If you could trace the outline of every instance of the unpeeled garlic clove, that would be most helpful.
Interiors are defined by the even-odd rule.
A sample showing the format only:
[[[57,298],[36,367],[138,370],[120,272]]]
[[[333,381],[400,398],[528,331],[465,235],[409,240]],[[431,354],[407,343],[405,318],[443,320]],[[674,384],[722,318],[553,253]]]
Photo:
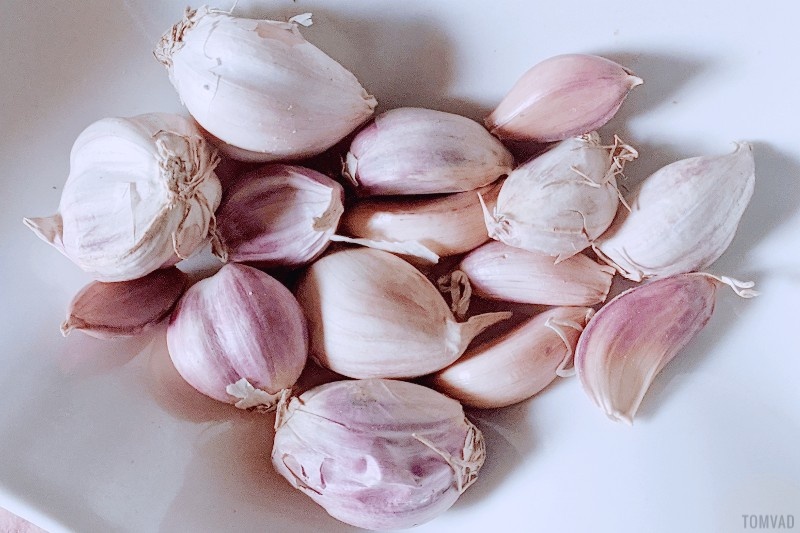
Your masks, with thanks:
[[[510,316],[507,312],[489,313],[472,317],[465,323],[456,322],[448,306],[436,288],[422,273],[405,261],[387,252],[365,248],[341,250],[322,257],[310,266],[299,282],[296,295],[309,321],[311,355],[320,365],[346,376],[358,378],[409,378],[434,372],[450,364],[460,356],[474,337],[491,325]]]
[[[266,273],[245,265],[228,263],[212,276],[200,281],[187,290],[172,313],[167,331],[167,343],[170,356],[177,371],[191,385],[200,392],[219,401],[233,404],[242,409],[267,410],[275,406],[283,390],[292,387],[299,377],[307,360],[308,337],[305,319],[297,302],[290,291]]]
[[[456,362],[426,379],[427,384],[467,406],[486,409],[503,407],[520,402],[535,395],[560,376],[573,375],[572,360],[579,335],[594,312],[590,307],[557,307],[534,316],[507,333],[469,349]]]
[[[462,259],[459,269],[467,275],[474,293],[485,298],[519,303],[562,306],[591,306],[605,301],[610,289],[615,270],[607,265],[600,264],[583,254],[577,254],[557,263],[548,255],[512,247],[500,242],[489,242],[472,251]]]
[[[216,215],[217,224],[212,239],[213,252],[224,261],[244,262],[264,267],[284,266],[293,267],[309,263],[324,251],[337,228],[343,210],[344,191],[341,185],[317,171],[294,165],[274,164],[264,166],[243,175],[227,190]]]
[[[184,18],[165,33],[153,54],[168,70],[171,82],[189,111],[205,130],[221,141],[219,149],[231,157],[253,161],[294,160],[319,154],[343,138],[371,116],[377,103],[365,90],[351,72],[302,37],[295,23],[237,18],[224,11],[205,7],[196,10],[187,9]]]
[[[632,88],[642,84],[642,80],[620,65],[603,57],[581,54],[568,54],[552,57],[534,66],[520,78],[496,108],[485,120],[487,128],[494,134],[504,139],[544,142],[558,141],[593,131],[601,127],[613,117]]]
[[[488,185],[512,170],[514,162],[512,154],[479,124],[463,116],[423,108],[397,108],[376,116],[374,122],[358,133],[352,142],[345,163],[345,173],[358,187],[357,192],[361,195],[402,195],[448,193],[473,190]]]
[[[611,227],[594,243],[593,247],[600,257],[618,270],[624,277],[636,281],[655,276],[667,276],[679,273],[704,270],[720,257],[732,241],[741,218],[752,196],[755,183],[755,172],[752,145],[740,141],[732,154],[698,157],[678,161],[662,168],[644,180],[628,199],[630,211],[620,210]]]
[[[275,469],[295,487],[319,504],[334,518],[358,527],[376,530],[407,528],[427,522],[447,510],[470,485],[475,482],[486,455],[482,433],[466,418],[458,402],[423,386],[408,382],[380,379],[340,381],[322,385],[281,403],[278,410],[272,460]]]
[[[619,201],[616,177],[622,173],[625,163],[638,157],[637,151],[616,137],[613,145],[601,146],[599,134],[592,133],[560,142],[544,153],[516,168],[503,183],[493,210],[484,206],[485,222],[490,236],[511,246],[544,253],[563,260],[586,248],[607,229],[614,219]]]
[[[144,332],[167,317],[188,285],[188,277],[176,267],[157,270],[139,279],[114,283],[98,282],[91,282],[80,290],[69,304],[67,318],[60,328],[65,337],[73,330],[81,331],[91,336],[103,339],[133,336]]]
[[[751,282],[744,283],[725,277],[718,277],[704,273],[675,274],[625,291],[603,306],[591,320],[579,339],[575,356],[575,369],[586,393],[611,419],[631,424],[642,400],[655,377],[708,322],[714,311],[717,289],[722,285],[728,285],[741,297],[749,298],[756,295]]]

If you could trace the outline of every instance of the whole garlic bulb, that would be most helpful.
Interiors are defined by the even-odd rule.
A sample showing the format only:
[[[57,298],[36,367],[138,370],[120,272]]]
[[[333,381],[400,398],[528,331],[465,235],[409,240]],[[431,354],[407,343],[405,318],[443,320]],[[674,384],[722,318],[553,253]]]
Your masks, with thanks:
[[[476,479],[485,458],[485,446],[482,434],[466,417],[460,403],[435,391],[413,383],[382,379],[336,381],[316,387],[279,405],[272,456],[274,468],[295,487],[318,503],[334,518],[355,526],[375,530],[407,528],[427,522],[447,510]]]
[[[197,10],[187,9],[184,18],[165,33],[154,52],[157,59],[167,67],[171,81],[188,110],[204,129],[221,141],[219,149],[234,158],[253,161],[294,160],[318,154],[335,144],[371,116],[377,103],[365,90],[351,72],[302,37],[295,23],[238,18],[222,11],[204,7]]]
[[[126,281],[142,277],[163,266],[172,264],[191,255],[205,242],[221,197],[221,185],[213,171],[220,158],[189,119],[174,114],[154,113],[128,118],[106,118],[93,123],[78,136],[71,151],[70,172],[63,190],[57,214],[47,218],[27,218],[23,221],[41,238],[58,249],[82,269],[101,281]]]

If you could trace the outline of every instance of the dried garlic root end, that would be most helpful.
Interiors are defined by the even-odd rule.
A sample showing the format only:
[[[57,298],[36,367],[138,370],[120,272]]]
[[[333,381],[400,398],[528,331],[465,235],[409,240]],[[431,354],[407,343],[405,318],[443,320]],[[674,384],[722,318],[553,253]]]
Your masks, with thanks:
[[[198,10],[186,7],[184,14],[183,19],[174,25],[163,35],[153,51],[155,58],[163,65],[168,68],[172,68],[172,55],[181,48],[184,36],[186,32],[193,28],[199,19],[209,12],[209,7],[201,8],[201,12],[198,15]]]
[[[477,480],[480,469],[485,461],[486,455],[485,441],[481,431],[470,421],[465,416],[464,421],[468,428],[462,453],[462,457],[455,457],[449,453],[436,447],[430,440],[417,434],[411,434],[414,438],[442,457],[454,471],[457,489],[459,494],[463,493]]]
[[[290,389],[284,389],[274,394],[271,394],[261,389],[255,388],[246,378],[242,378],[236,382],[231,384],[226,387],[226,392],[232,396],[239,399],[234,405],[239,409],[248,410],[253,410],[264,413],[275,410],[278,404],[288,393]]]

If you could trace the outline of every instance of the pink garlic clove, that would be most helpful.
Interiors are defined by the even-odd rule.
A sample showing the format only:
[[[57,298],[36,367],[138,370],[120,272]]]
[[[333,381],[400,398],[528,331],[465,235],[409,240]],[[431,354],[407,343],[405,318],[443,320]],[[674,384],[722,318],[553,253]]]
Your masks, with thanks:
[[[581,336],[576,349],[575,368],[586,393],[611,419],[631,424],[642,400],[655,377],[706,324],[713,314],[717,289],[723,284],[728,285],[741,297],[749,298],[758,294],[751,289],[752,284],[703,273],[687,273],[660,279],[625,291],[603,306],[591,320]]]
[[[169,315],[178,300],[186,289],[188,282],[187,276],[175,267],[171,267],[157,270],[141,278],[123,282],[91,282],[78,292],[69,305],[67,318],[60,328],[65,337],[73,330],[78,330],[97,338],[105,339],[138,335],[160,322]]]
[[[307,359],[308,336],[305,319],[299,306],[289,290],[266,273],[245,265],[231,263],[224,266],[216,274],[197,283],[186,292],[173,312],[167,331],[167,342],[170,356],[176,369],[187,382],[203,394],[223,402],[231,403],[242,409],[266,410],[274,407],[284,389],[292,387],[300,376]]]
[[[581,54],[567,54],[549,58],[531,68],[520,78],[496,108],[485,120],[487,128],[498,137],[505,139],[545,142],[558,141],[590,132],[604,125],[613,117],[632,88],[643,83],[642,79],[632,75],[630,71],[611,60],[597,56]]]
[[[340,381],[319,386],[279,405],[272,456],[274,468],[295,487],[319,504],[334,518],[352,525],[373,530],[400,529],[422,524],[445,512],[476,479],[485,458],[485,446],[482,434],[466,417],[460,403],[435,391],[413,383],[382,379]]]

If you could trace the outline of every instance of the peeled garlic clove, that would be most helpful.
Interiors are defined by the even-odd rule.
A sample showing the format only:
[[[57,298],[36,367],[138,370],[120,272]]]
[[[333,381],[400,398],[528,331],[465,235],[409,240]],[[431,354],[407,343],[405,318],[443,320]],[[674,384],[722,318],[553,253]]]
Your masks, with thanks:
[[[445,512],[475,480],[485,459],[485,446],[482,433],[466,417],[459,403],[423,386],[406,382],[381,379],[339,381],[319,386],[279,405],[272,456],[273,466],[290,484],[310,497],[336,519],[355,526],[372,530],[400,529],[422,524]]]
[[[371,116],[377,103],[365,90],[351,72],[302,37],[295,23],[237,18],[224,11],[204,7],[197,10],[187,9],[185,17],[163,36],[154,53],[157,59],[168,69],[171,82],[189,111],[205,130],[221,141],[220,150],[232,157],[255,161],[294,160],[319,154],[343,138]]]
[[[600,128],[613,117],[632,88],[643,83],[641,79],[631,74],[629,70],[610,60],[598,56],[579,54],[567,54],[550,58],[534,66],[520,78],[497,107],[485,120],[487,128],[499,138],[540,142],[552,142],[587,133]]]
[[[434,285],[420,272],[405,261],[387,252],[365,248],[342,250],[325,256],[311,265],[299,282],[296,294],[309,322],[311,356],[325,367],[346,376],[358,378],[408,378],[435,372],[456,360],[475,336],[491,325],[510,316],[505,312],[477,315],[462,323],[456,322],[448,306]]]
[[[187,275],[174,267],[157,270],[140,279],[120,282],[108,283],[95,281],[82,288],[69,304],[67,318],[60,328],[65,337],[73,330],[79,330],[91,336],[102,339],[133,336],[142,333],[167,317],[186,288],[188,283]]]
[[[499,193],[494,210],[484,209],[486,226],[491,237],[512,246],[555,256],[559,261],[574,255],[587,247],[609,227],[615,216],[619,200],[616,178],[622,171],[626,162],[636,158],[637,152],[616,137],[613,146],[602,146],[597,132],[563,141],[537,157],[516,168],[505,181]]]
[[[489,239],[477,193],[481,194],[485,201],[493,203],[500,188],[500,183],[486,186],[478,190],[433,197],[372,198],[358,201],[346,211],[342,219],[341,231],[357,237],[382,241],[419,243],[439,256],[452,256],[472,250]]]
[[[220,401],[234,404],[241,409],[267,410],[274,407],[283,389],[290,388],[298,379],[306,362],[308,341],[305,319],[297,302],[289,290],[265,273],[245,265],[228,263],[212,276],[193,285],[180,300],[171,317],[167,331],[167,345],[173,364],[182,377],[199,392]]]
[[[755,296],[751,282],[745,283],[704,273],[688,273],[663,278],[625,291],[603,306],[591,320],[581,336],[576,349],[575,367],[586,394],[613,420],[632,424],[634,416],[644,396],[655,377],[706,324],[713,314],[717,289],[723,284],[728,285],[740,296],[747,298]]]
[[[345,173],[358,187],[357,192],[362,195],[400,195],[446,193],[468,191],[488,185],[512,170],[514,162],[512,154],[479,124],[465,117],[445,112],[419,108],[399,108],[382,113],[371,124],[356,135],[346,156]]]
[[[532,304],[563,306],[591,306],[605,301],[609,291],[615,271],[609,266],[600,264],[583,254],[577,254],[557,263],[548,255],[512,247],[499,242],[489,242],[467,254],[462,260],[458,268],[468,276],[474,294],[495,300]]]
[[[216,215],[217,222],[212,241],[214,253],[224,261],[245,262],[265,267],[280,266],[299,266],[310,262],[324,251],[337,227],[343,211],[344,192],[342,186],[321,173],[299,166],[275,164],[265,166],[243,175],[228,189]]]
[[[600,257],[616,268],[624,277],[636,281],[655,276],[666,276],[705,269],[718,259],[731,243],[741,218],[752,196],[755,183],[755,171],[752,145],[740,141],[733,153],[720,156],[704,156],[682,160],[663,167],[643,181],[628,199],[631,211],[620,210],[612,226],[592,246]]]
[[[55,247],[95,279],[109,282],[133,280],[189,256],[205,243],[221,194],[221,185],[213,170],[220,159],[191,121],[179,115],[152,113],[129,118],[106,118],[93,123],[79,135],[73,146],[70,158],[70,172],[63,190],[57,215],[47,218],[27,218],[23,221],[41,238]]]
[[[426,384],[467,406],[478,408],[498,408],[520,402],[538,393],[558,377],[573,375],[572,360],[579,335],[594,312],[590,307],[557,307],[534,316],[507,333],[467,350],[456,362],[428,378]]]

